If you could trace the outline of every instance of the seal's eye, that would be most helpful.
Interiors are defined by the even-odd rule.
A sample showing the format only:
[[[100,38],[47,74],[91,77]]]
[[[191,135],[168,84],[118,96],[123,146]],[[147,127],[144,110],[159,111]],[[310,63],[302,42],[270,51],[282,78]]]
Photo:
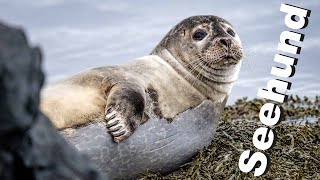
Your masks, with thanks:
[[[230,28],[228,28],[227,33],[234,37],[235,36],[235,32]]]
[[[206,37],[207,33],[203,31],[198,31],[193,34],[193,39],[199,41],[200,41]]]

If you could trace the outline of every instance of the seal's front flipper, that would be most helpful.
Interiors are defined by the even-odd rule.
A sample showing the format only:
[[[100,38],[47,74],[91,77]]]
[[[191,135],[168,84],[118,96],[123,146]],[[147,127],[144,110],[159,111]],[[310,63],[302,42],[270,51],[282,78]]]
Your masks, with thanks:
[[[142,118],[145,106],[145,91],[143,87],[135,83],[131,83],[125,82],[127,83],[120,83],[113,85],[107,97],[107,102],[105,114],[105,118],[107,122],[107,128],[110,132],[113,137],[115,142],[120,142],[124,140],[130,136],[134,131],[142,122]]]

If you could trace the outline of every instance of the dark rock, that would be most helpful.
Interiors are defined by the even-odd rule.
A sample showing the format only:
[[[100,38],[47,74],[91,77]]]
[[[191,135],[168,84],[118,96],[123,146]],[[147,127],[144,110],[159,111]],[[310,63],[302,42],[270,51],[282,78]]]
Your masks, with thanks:
[[[39,93],[43,82],[44,76],[41,69],[41,55],[40,50],[29,46],[26,37],[22,30],[5,25],[0,23],[0,180],[9,179],[47,179],[102,179],[101,175],[88,160],[87,158],[79,154],[74,147],[69,146],[55,129],[48,119],[38,110],[39,100]]]

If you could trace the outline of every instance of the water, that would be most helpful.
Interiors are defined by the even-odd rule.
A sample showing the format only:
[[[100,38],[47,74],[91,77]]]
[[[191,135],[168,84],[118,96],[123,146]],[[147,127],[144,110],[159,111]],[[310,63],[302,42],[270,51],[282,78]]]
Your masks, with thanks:
[[[36,45],[40,45],[44,52],[44,66],[47,76],[47,82],[54,81],[86,69],[101,66],[119,64],[127,62],[131,59],[147,55],[173,26],[183,19],[193,15],[211,14],[221,16],[232,23],[242,40],[246,55],[239,79],[236,83],[227,104],[233,103],[236,99],[246,96],[250,99],[256,97],[257,89],[266,87],[267,81],[278,77],[270,76],[271,67],[277,64],[273,62],[274,55],[281,52],[276,51],[280,33],[285,30],[289,30],[284,23],[285,14],[279,11],[281,2],[274,0],[262,3],[255,1],[240,1],[234,0],[221,2],[215,2],[211,0],[197,1],[183,1],[151,2],[146,0],[138,1],[76,1],[50,0],[40,1],[34,0],[23,2],[16,0],[0,0],[0,19],[10,23],[23,26],[28,33],[31,42]],[[301,55],[294,56],[299,59],[295,76],[284,80],[292,82],[291,90],[286,93],[311,96],[319,95],[320,83],[319,58],[320,36],[318,19],[320,18],[320,2],[316,0],[301,1],[296,0],[289,3],[312,10],[308,28],[297,31],[306,35],[302,47]]]

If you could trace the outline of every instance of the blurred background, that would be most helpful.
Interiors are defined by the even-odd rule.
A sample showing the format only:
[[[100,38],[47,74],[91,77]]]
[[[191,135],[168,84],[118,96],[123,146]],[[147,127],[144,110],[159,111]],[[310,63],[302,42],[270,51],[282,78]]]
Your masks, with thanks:
[[[164,1],[138,0],[140,1],[92,0],[0,0],[0,20],[12,25],[21,26],[26,31],[30,41],[34,45],[39,45],[44,53],[44,68],[47,75],[46,83],[50,83],[68,76],[93,67],[120,64],[148,54],[173,26],[185,18],[195,15],[216,15],[224,18],[233,24],[242,41],[245,51],[245,57],[239,79],[236,83],[229,98],[228,104],[233,103],[236,99],[246,96],[250,99],[255,98],[258,88],[266,88],[267,81],[277,77],[270,75],[271,67],[277,64],[273,61],[274,55],[281,52],[276,50],[279,40],[280,33],[288,29],[284,22],[285,13],[279,11],[281,3],[288,3],[311,10],[311,14],[307,28],[296,31],[305,34],[304,42],[299,44],[302,48],[301,54],[293,57],[299,58],[294,77],[283,80],[292,82],[291,90],[286,93],[310,96],[320,95],[320,48],[320,0],[291,0],[286,2],[277,0],[263,1],[248,1],[239,0],[217,1],[212,0],[190,1],[186,0]]]

